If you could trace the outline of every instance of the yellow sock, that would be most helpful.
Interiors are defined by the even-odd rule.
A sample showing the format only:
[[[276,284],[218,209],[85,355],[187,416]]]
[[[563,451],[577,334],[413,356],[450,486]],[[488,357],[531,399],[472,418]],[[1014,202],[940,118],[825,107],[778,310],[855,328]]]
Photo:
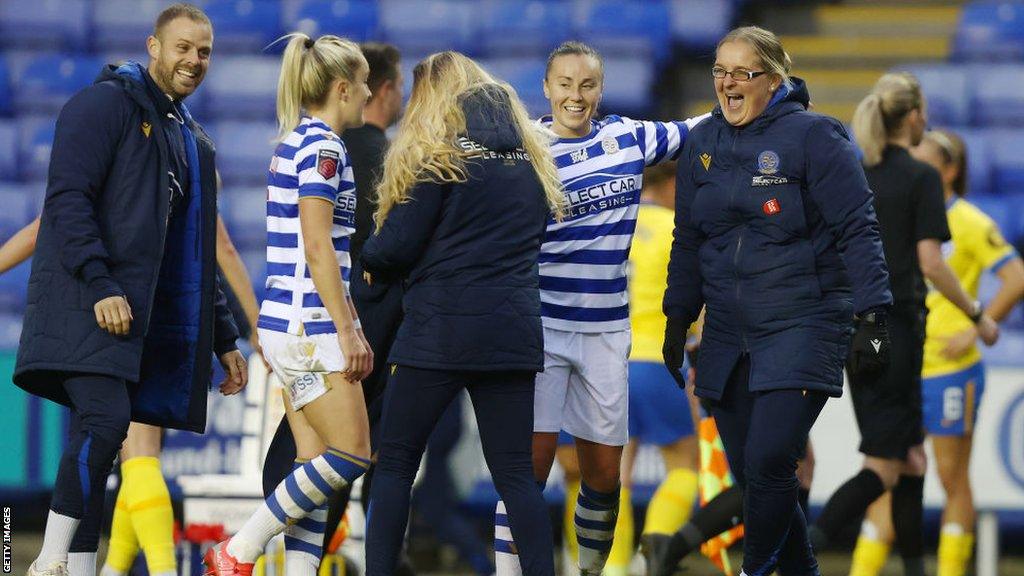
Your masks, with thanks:
[[[122,467],[130,472],[122,489],[128,491],[126,503],[133,525],[140,528],[136,532],[139,543],[145,555],[148,569],[152,576],[176,572],[173,536],[173,513],[168,490],[160,469],[159,459],[154,457],[138,457],[127,460]]]
[[[886,562],[890,551],[890,544],[862,535],[858,537],[853,556],[849,576],[876,576],[880,573]]]
[[[973,546],[973,534],[966,534],[961,526],[957,524],[947,524],[941,529],[937,556],[938,560],[937,576],[964,576],[967,571],[967,565],[970,558]]]
[[[624,486],[620,490],[620,497],[619,510],[613,538],[613,544],[605,567],[614,572],[618,567],[627,571],[634,553],[634,528],[633,509],[631,499],[631,491]]]
[[[139,551],[139,545],[127,507],[127,492],[126,485],[130,472],[122,466],[122,483],[119,489],[112,518],[111,531],[107,555],[104,567],[111,569],[104,571],[110,574],[111,570],[116,573],[125,574],[129,571]]]
[[[575,529],[575,514],[576,506],[581,484],[579,480],[565,482],[565,504],[563,522],[563,545],[570,555],[573,561],[574,565],[578,562],[579,555]]]
[[[695,471],[683,468],[678,468],[670,471],[653,496],[648,506],[643,533],[673,534],[686,523],[692,512],[698,489],[698,477]]]

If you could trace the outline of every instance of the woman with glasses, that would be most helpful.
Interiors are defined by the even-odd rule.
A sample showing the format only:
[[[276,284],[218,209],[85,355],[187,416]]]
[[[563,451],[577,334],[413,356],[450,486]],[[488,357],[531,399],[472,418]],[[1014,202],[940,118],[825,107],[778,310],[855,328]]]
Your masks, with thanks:
[[[667,319],[663,353],[666,366],[677,375],[683,360],[687,328],[706,305],[701,351],[696,369],[696,395],[706,400],[722,437],[732,471],[744,491],[744,574],[771,574],[777,567],[785,575],[817,575],[818,571],[798,501],[799,482],[795,473],[808,433],[828,397],[842,394],[842,369],[857,313],[868,341],[853,341],[853,357],[863,369],[881,369],[887,361],[888,340],[883,317],[892,300],[871,194],[852,145],[839,121],[807,111],[809,97],[803,82],[789,76],[790,60],[774,33],[754,26],[732,30],[719,42],[712,74],[719,105],[710,120],[693,129],[679,159],[674,239],[663,306]]]

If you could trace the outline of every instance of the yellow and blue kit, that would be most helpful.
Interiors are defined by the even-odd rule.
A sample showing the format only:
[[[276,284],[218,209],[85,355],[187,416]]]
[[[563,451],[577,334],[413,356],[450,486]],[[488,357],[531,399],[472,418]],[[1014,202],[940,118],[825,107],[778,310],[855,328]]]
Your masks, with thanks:
[[[971,320],[951,302],[934,289],[929,293],[926,302],[929,312],[927,320],[923,367],[922,371],[925,426],[931,435],[962,435],[971,432],[984,386],[984,372],[980,350],[975,344],[963,355],[955,359],[948,358],[941,353],[949,338],[972,327]],[[973,297],[977,297],[981,277],[985,271],[996,272],[1016,255],[1014,248],[1005,241],[995,222],[978,208],[963,199],[955,198],[947,205],[947,217],[952,239],[943,246],[944,257],[966,292]]]

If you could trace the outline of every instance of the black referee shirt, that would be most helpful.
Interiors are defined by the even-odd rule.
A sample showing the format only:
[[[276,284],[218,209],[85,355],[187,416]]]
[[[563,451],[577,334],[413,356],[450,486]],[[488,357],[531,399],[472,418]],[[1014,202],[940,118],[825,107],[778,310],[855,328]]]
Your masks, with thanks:
[[[382,172],[383,161],[388,143],[384,130],[367,122],[363,127],[347,129],[341,136],[350,157],[355,181],[357,201],[355,216],[355,231],[351,238],[350,251],[352,262],[357,262],[363,245],[372,231],[372,217],[377,205],[374,192]]]
[[[917,255],[917,244],[919,240],[932,239],[944,242],[951,238],[946,216],[943,188],[938,172],[928,164],[915,160],[905,148],[889,144],[884,151],[882,162],[874,167],[865,168],[867,179],[874,194],[874,205],[881,230],[881,235],[885,257],[888,266],[893,297],[896,307],[924,307],[927,290]]]

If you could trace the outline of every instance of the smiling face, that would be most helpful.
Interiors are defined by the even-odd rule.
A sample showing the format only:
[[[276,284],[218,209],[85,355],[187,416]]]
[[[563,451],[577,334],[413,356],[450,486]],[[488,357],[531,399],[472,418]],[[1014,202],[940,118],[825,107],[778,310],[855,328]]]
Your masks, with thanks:
[[[147,38],[147,49],[150,57],[149,72],[159,88],[175,100],[180,100],[192,94],[202,82],[209,66],[213,40],[212,29],[208,23],[194,20],[188,17],[182,16],[168,22],[155,35]]]
[[[731,125],[739,127],[748,124],[758,117],[766,108],[780,82],[775,74],[766,73],[750,80],[740,81],[733,79],[729,73],[722,79],[715,78],[714,83],[716,94],[725,118]],[[720,45],[717,51],[714,67],[723,69],[730,73],[736,71],[762,72],[766,69],[751,44],[745,41],[729,41]]]
[[[559,136],[572,138],[585,136],[591,132],[590,121],[596,112],[602,96],[603,74],[601,63],[594,56],[578,54],[564,54],[554,58],[544,80],[543,88],[545,96],[550,102],[553,119],[552,130]]]

